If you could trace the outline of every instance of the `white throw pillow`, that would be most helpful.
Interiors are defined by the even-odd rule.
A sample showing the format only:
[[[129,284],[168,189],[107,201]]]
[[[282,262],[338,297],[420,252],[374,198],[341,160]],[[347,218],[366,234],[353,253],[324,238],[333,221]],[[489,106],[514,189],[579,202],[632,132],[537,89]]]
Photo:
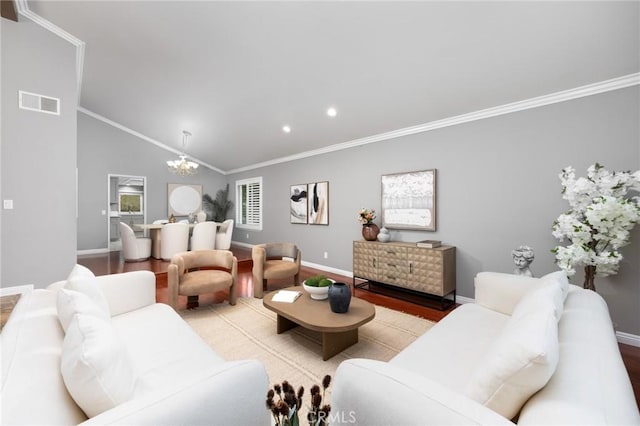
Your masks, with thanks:
[[[567,296],[569,289],[569,283],[566,271],[562,270],[547,274],[540,278],[542,281],[549,282],[556,282],[560,285],[562,293],[563,299],[563,304]]]
[[[57,292],[57,306],[58,318],[65,332],[65,334],[74,315],[78,313],[95,316],[109,322],[111,321],[111,317],[91,299],[86,294],[73,290],[62,288]]]
[[[83,314],[76,314],[71,321],[63,342],[61,360],[61,373],[68,391],[76,403],[85,413],[89,418],[93,417],[130,399],[133,395],[135,380],[132,365],[124,345],[118,337],[111,324],[95,316]]]
[[[96,303],[99,308],[103,310],[106,314],[110,316],[110,312],[108,303],[98,283],[94,274],[87,268],[81,265],[76,264],[67,279],[67,282],[64,287],[65,288],[83,293]]]
[[[537,312],[545,309],[552,308],[557,321],[559,321],[562,316],[564,305],[564,299],[560,283],[553,280],[548,282],[543,281],[543,285],[530,291],[525,294],[515,307],[512,314],[512,318],[518,318],[528,314]]]
[[[557,365],[559,356],[559,346],[557,334],[557,323],[553,309],[550,303],[546,309],[510,318],[504,329],[474,371],[465,389],[466,395],[510,420],[517,415],[524,404],[532,395],[545,386],[553,374]]]

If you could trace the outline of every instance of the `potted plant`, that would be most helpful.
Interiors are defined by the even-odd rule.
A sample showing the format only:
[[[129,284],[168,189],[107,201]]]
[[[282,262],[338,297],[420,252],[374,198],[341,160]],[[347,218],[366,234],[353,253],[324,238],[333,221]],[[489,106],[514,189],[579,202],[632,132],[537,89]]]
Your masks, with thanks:
[[[229,201],[228,198],[229,185],[228,182],[226,188],[217,191],[215,200],[210,195],[206,194],[203,195],[203,209],[207,215],[207,220],[212,220],[219,223],[225,221],[227,212],[233,207],[233,202]]]
[[[336,281],[330,279],[323,275],[315,275],[303,281],[303,287],[309,294],[312,299],[317,300],[322,300],[327,299],[329,287]]]

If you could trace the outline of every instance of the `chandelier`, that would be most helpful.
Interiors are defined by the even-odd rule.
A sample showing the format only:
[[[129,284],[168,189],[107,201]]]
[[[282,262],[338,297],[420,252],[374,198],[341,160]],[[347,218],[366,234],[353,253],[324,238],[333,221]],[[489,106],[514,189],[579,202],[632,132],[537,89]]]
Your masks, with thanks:
[[[182,176],[191,175],[195,174],[199,165],[192,161],[188,161],[184,153],[187,139],[192,134],[189,132],[183,129],[182,150],[183,154],[179,156],[180,160],[171,160],[167,161],[167,165],[170,171],[175,174]]]

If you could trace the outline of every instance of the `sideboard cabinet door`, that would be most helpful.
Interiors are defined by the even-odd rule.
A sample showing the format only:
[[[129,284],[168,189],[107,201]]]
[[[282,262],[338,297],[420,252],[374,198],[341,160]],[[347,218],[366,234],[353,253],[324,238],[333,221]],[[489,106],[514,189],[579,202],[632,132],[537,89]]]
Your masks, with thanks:
[[[415,290],[438,296],[444,296],[455,289],[455,281],[453,284],[453,289],[450,282],[445,282],[445,273],[446,265],[445,258],[450,256],[447,251],[443,250],[426,249],[417,247],[408,249],[409,274],[408,275],[408,288]]]
[[[364,241],[354,241],[353,246],[353,270],[354,276],[356,276],[370,280],[378,281],[378,255],[377,244]]]

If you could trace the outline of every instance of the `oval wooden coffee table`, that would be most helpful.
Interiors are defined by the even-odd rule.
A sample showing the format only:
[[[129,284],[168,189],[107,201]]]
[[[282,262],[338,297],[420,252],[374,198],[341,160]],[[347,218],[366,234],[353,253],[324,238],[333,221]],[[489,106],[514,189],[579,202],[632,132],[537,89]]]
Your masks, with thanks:
[[[327,360],[343,350],[358,342],[358,327],[372,320],[375,316],[375,306],[362,299],[352,298],[348,312],[339,314],[331,311],[328,300],[313,300],[301,285],[284,289],[284,290],[299,291],[303,294],[293,303],[271,301],[277,290],[264,295],[263,305],[277,314],[277,333],[280,334],[299,325],[304,328],[320,332],[322,336],[322,342],[323,360]]]

